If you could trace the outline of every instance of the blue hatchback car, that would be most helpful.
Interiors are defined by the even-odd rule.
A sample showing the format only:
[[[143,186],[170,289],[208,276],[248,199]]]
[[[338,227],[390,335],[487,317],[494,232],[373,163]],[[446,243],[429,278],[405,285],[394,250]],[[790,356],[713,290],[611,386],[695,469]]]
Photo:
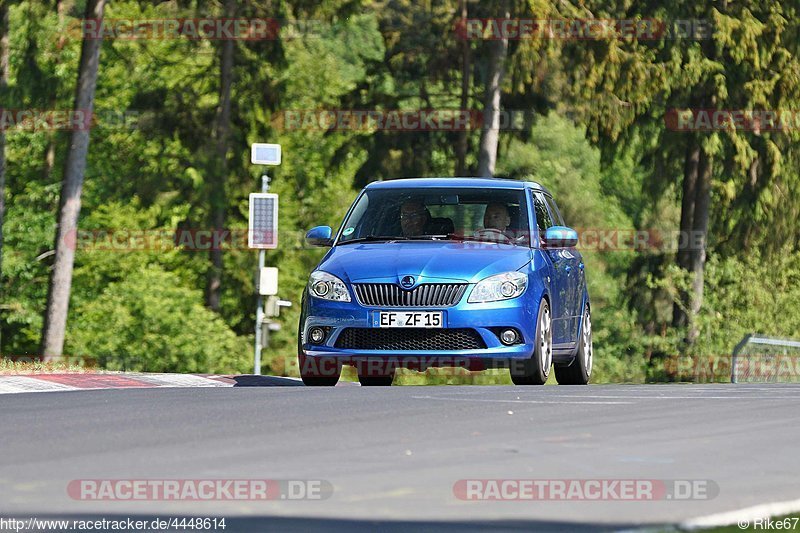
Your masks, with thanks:
[[[374,182],[360,192],[335,236],[328,226],[313,227],[305,237],[309,244],[331,248],[315,269],[304,292],[298,338],[299,365],[302,378],[307,385],[332,386],[338,381],[343,365],[355,365],[362,385],[391,385],[396,368],[463,367],[473,370],[508,367],[514,384],[545,384],[553,367],[559,384],[587,384],[591,377],[593,357],[590,304],[581,254],[576,250],[577,232],[565,226],[551,193],[537,183],[493,178],[422,178]]]

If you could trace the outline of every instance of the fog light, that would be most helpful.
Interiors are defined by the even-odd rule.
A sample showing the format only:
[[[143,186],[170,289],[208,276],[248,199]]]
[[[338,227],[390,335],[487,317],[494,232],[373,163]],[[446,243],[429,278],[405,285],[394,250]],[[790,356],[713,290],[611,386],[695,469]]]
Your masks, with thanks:
[[[517,332],[512,329],[506,329],[501,332],[500,337],[501,342],[506,345],[511,345],[517,342],[519,338]]]
[[[320,344],[324,341],[326,334],[322,328],[318,327],[312,327],[309,331],[309,337],[310,341],[314,344]]]

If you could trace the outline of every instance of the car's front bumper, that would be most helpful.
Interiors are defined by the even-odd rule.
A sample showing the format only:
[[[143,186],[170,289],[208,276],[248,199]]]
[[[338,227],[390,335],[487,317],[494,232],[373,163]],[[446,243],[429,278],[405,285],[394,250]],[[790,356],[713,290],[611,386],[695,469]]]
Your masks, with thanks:
[[[366,307],[355,301],[345,303],[335,302],[309,297],[306,303],[301,331],[301,355],[306,358],[336,360],[344,365],[366,359],[375,359],[396,362],[398,366],[419,369],[440,366],[468,367],[474,369],[505,366],[508,361],[526,359],[530,357],[534,349],[535,329],[540,295],[532,295],[530,289],[520,297],[505,301],[477,304],[467,303],[471,285],[460,302],[456,306],[440,308],[394,308]],[[380,311],[441,311],[443,315],[444,329],[471,330],[478,334],[486,348],[474,349],[438,349],[434,350],[360,349],[337,347],[337,342],[346,328],[382,329],[375,327],[374,314]],[[501,328],[514,328],[521,336],[521,343],[506,346],[500,341],[498,334]],[[316,326],[329,329],[326,339],[317,346],[309,342],[308,330]],[[392,334],[403,335],[402,329],[398,328]]]

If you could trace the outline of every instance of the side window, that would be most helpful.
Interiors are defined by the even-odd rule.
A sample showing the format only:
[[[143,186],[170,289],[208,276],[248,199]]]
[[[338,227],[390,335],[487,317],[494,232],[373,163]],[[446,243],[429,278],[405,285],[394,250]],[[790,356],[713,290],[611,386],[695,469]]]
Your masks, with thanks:
[[[536,221],[540,234],[544,234],[545,230],[553,225],[552,221],[543,196],[541,193],[534,193],[533,196],[534,206]]]
[[[565,226],[564,221],[556,204],[553,198],[549,196],[545,196],[546,201],[550,209],[550,212],[555,224],[562,226]]]

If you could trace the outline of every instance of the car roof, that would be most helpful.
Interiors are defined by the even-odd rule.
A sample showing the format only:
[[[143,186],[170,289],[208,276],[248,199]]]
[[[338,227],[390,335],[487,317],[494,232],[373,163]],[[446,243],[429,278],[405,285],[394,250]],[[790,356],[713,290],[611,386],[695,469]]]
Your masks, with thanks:
[[[406,178],[372,182],[367,185],[367,189],[417,188],[451,188],[468,187],[502,189],[527,189],[540,190],[549,194],[546,188],[536,182],[502,178],[451,177],[437,177],[433,178]]]

